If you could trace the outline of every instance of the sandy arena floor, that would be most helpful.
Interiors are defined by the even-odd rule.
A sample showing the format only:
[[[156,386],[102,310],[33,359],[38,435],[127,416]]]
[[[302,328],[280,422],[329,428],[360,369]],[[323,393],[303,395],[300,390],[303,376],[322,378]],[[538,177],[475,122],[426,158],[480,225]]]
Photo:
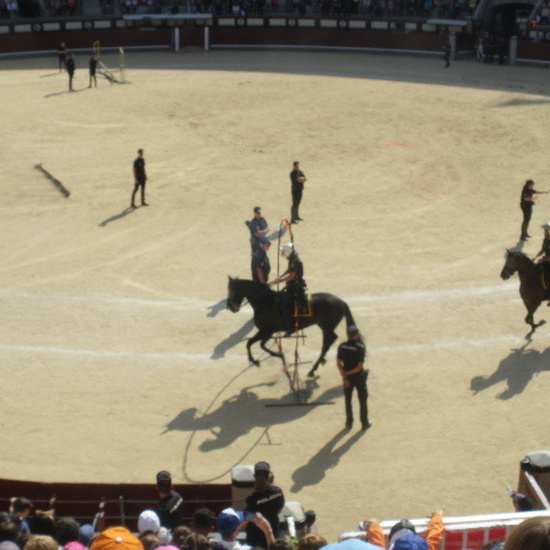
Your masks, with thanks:
[[[364,518],[421,517],[440,507],[448,516],[513,510],[504,488],[516,485],[519,460],[529,452],[550,447],[546,405],[550,388],[550,325],[540,328],[529,345],[517,278],[505,283],[499,277],[506,247],[516,246],[520,227],[519,191],[526,178],[535,178],[540,189],[548,189],[549,70],[458,61],[444,71],[442,59],[347,53],[184,50],[180,53],[127,53],[127,85],[99,81],[99,89],[87,89],[87,55],[77,55],[76,93],[67,93],[67,76],[56,71],[56,57],[0,60],[2,95],[1,179],[0,358],[3,388],[0,406],[3,445],[0,463],[3,477],[55,481],[152,481],[157,470],[170,469],[178,482],[229,482],[232,466],[268,459],[288,498],[318,511],[320,530],[332,539]],[[223,308],[228,275],[250,278],[248,233],[243,223],[258,203],[274,229],[290,212],[289,170],[297,158],[309,179],[295,236],[311,291],[329,291],[346,299],[369,344],[371,431],[344,433],[343,397],[333,347],[317,381],[307,383],[311,401],[334,401],[333,405],[310,407],[264,407],[294,401],[278,360],[264,357],[260,368],[248,366],[243,339],[253,333],[248,307],[236,315]],[[131,165],[139,146],[146,150],[149,208],[127,211],[133,183]],[[550,219],[550,197],[542,196],[535,210],[526,252],[534,256],[542,242],[540,224]],[[317,358],[321,331],[312,327],[300,352],[305,362]],[[34,166],[40,162],[72,192],[66,200]],[[536,318],[550,315],[544,306]],[[309,363],[300,369],[304,381]],[[104,57],[110,67],[117,57]]]

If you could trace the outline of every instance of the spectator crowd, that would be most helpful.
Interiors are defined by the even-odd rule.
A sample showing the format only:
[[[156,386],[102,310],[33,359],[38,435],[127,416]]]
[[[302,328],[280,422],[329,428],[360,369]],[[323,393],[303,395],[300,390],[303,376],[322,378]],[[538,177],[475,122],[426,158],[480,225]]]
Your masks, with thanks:
[[[254,468],[254,486],[242,509],[226,508],[217,514],[205,507],[195,511],[188,525],[184,525],[184,500],[173,487],[170,472],[162,471],[157,474],[156,485],[159,499],[156,508],[143,510],[138,516],[137,531],[133,533],[123,526],[106,526],[102,503],[92,523],[81,525],[72,517],[56,517],[54,508],[47,511],[33,510],[33,503],[24,497],[15,497],[10,500],[9,512],[0,512],[0,550],[320,550],[440,550],[445,530],[444,518],[441,512],[433,513],[426,530],[421,537],[407,519],[395,524],[386,537],[376,519],[362,522],[363,536],[331,544],[318,532],[314,512],[306,512],[306,520],[299,537],[291,529],[289,535],[282,537],[279,528],[279,517],[285,503],[284,494],[281,488],[274,484],[274,477],[270,465],[260,461]],[[550,550],[550,517],[532,517],[517,525],[505,541],[492,541],[481,550]]]

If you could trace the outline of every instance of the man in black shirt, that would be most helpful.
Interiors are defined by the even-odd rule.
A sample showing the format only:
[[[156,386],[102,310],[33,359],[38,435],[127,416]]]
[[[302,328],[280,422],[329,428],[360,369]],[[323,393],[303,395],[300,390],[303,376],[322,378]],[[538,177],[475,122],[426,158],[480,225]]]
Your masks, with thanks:
[[[270,248],[271,244],[267,238],[263,237],[259,239],[259,248],[253,253],[252,260],[252,277],[254,281],[266,284],[268,283],[270,270],[270,262],[267,253]]]
[[[170,472],[166,471],[160,471],[157,475],[157,490],[159,494],[159,500],[157,508],[157,512],[162,526],[172,530],[183,523],[184,504],[182,496],[172,489],[172,480]]]
[[[251,249],[252,255],[259,247],[259,240],[267,236],[269,229],[268,223],[262,215],[262,211],[260,206],[256,206],[253,211],[255,215],[251,221],[244,221],[250,231],[250,237]]]
[[[135,200],[135,196],[139,188],[141,188],[141,206],[148,206],[148,203],[145,202],[145,186],[147,178],[145,170],[145,166],[144,153],[143,149],[138,149],[138,156],[135,160],[133,164],[133,168],[134,180],[135,184],[131,199],[131,207],[136,209]]]
[[[69,53],[66,58],[66,67],[69,77],[69,91],[74,91],[72,85],[75,69],[75,63],[73,55]]]
[[[248,521],[246,529],[246,543],[253,547],[257,546],[266,549],[268,545],[264,533],[254,524],[253,515],[259,512],[265,517],[272,527],[273,535],[275,539],[279,536],[278,532],[279,514],[285,503],[285,499],[281,488],[273,484],[274,477],[269,464],[266,462],[258,462],[254,468],[254,474],[255,480],[254,491],[246,500],[245,517]]]
[[[97,63],[98,61],[96,56],[92,54],[89,60],[89,78],[90,76],[89,84],[89,88],[93,87],[92,86],[92,82],[93,82],[95,87],[97,87],[97,76],[96,78]]]
[[[355,325],[350,325],[347,329],[348,340],[340,345],[337,352],[337,365],[343,380],[344,388],[346,419],[346,429],[351,429],[353,424],[352,396],[354,387],[356,389],[359,401],[362,430],[366,430],[371,427],[372,423],[368,420],[368,411],[367,404],[368,392],[366,383],[369,371],[364,369],[364,363],[366,352],[366,348],[362,341],[360,333],[358,329]]]
[[[296,222],[304,220],[299,215],[299,207],[302,197],[305,182],[307,179],[299,167],[299,162],[295,161],[293,164],[293,169],[290,174],[292,199],[291,214],[291,223],[295,224]]]
[[[61,42],[57,49],[59,65],[59,72],[63,72],[62,71],[66,66],[66,58],[68,50],[66,45],[65,42]]]

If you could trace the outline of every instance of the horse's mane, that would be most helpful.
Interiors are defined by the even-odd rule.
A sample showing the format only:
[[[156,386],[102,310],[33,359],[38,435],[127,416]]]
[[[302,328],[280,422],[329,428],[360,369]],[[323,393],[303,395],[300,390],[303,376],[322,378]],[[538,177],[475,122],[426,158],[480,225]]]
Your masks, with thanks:
[[[536,263],[528,256],[528,255],[523,252],[519,250],[508,249],[508,253],[511,254],[519,256],[528,261],[529,263],[534,264]]]

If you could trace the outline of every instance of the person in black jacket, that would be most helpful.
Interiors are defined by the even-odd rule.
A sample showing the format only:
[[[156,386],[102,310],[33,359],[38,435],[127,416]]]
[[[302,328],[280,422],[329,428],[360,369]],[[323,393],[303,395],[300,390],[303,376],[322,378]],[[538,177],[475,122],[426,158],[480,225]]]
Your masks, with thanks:
[[[73,55],[69,53],[66,58],[66,67],[69,77],[69,91],[74,91],[73,88],[72,84],[75,71],[75,63]]]
[[[157,512],[162,526],[172,530],[179,526],[183,523],[184,503],[182,496],[172,488],[172,478],[170,472],[166,471],[159,471],[156,477],[157,484],[156,485],[159,496],[159,501],[157,507]]]
[[[531,237],[528,233],[528,227],[531,219],[535,196],[537,194],[547,194],[549,191],[538,191],[534,189],[536,183],[529,178],[523,186],[520,201],[520,205],[523,215],[523,220],[521,228],[521,233],[520,240],[524,241]]]
[[[135,182],[133,191],[131,199],[131,207],[136,209],[135,200],[135,196],[139,188],[141,188],[141,206],[148,206],[148,203],[145,202],[145,187],[147,179],[145,168],[144,152],[143,149],[138,149],[138,157],[134,160],[133,167],[134,182]]]
[[[348,340],[339,345],[337,353],[337,365],[343,380],[345,401],[346,423],[346,429],[351,429],[353,425],[352,394],[356,388],[358,397],[360,409],[360,418],[362,426],[362,430],[366,430],[371,427],[372,423],[368,420],[368,409],[367,404],[368,392],[366,383],[369,371],[364,369],[364,364],[366,353],[366,348],[363,342],[358,328],[354,325],[347,326],[347,334]]]
[[[245,515],[245,519],[248,520],[246,528],[246,543],[253,547],[259,547],[267,549],[267,542],[263,531],[254,524],[255,518],[255,514],[259,512],[270,523],[273,533],[274,539],[278,538],[278,525],[279,521],[278,516],[285,503],[285,499],[281,488],[273,484],[274,477],[270,465],[266,462],[258,462],[254,467],[254,491],[246,500]]]
[[[298,161],[293,162],[293,168],[290,174],[292,199],[291,214],[291,223],[294,224],[304,220],[299,215],[299,206],[301,202],[305,182],[308,179],[300,169],[300,165]]]

